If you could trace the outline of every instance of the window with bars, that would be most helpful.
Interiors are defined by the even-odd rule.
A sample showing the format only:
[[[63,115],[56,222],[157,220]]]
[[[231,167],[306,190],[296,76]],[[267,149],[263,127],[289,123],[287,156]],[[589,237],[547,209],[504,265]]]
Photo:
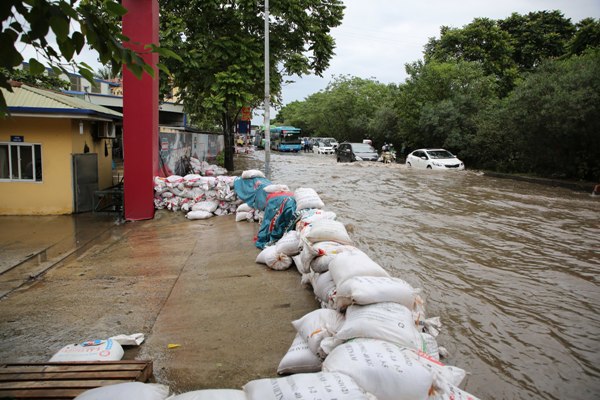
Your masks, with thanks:
[[[0,143],[0,181],[25,181],[42,182],[42,164],[41,145],[37,144],[13,143]]]

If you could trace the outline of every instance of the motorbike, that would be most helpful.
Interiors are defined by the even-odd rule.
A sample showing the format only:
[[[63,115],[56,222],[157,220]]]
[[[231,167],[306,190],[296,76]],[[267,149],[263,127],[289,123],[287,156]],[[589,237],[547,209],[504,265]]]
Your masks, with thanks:
[[[391,163],[396,162],[396,157],[395,152],[391,151],[385,151],[383,152],[382,153],[382,162],[385,163]]]

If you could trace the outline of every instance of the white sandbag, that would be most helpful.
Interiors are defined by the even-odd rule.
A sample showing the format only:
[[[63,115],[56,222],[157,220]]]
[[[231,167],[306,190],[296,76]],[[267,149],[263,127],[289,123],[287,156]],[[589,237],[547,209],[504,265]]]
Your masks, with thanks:
[[[311,244],[314,244],[318,242],[331,241],[343,244],[351,245],[352,241],[349,236],[344,225],[337,221],[325,219],[320,219],[306,226],[301,232],[301,239]]]
[[[92,340],[65,346],[57,352],[50,358],[49,362],[67,362],[90,361],[116,361],[121,360],[124,354],[124,351],[121,345],[113,339],[108,339],[104,340]]]
[[[213,217],[214,215],[213,213],[205,211],[191,211],[186,214],[186,218],[190,220],[198,220],[207,219]]]
[[[192,207],[192,211],[204,211],[212,213],[216,211],[219,206],[219,202],[217,201],[202,201],[195,203]]]
[[[165,400],[169,394],[169,387],[161,384],[134,382],[127,382],[105,386],[88,390],[75,397],[75,400]]]
[[[291,192],[288,186],[283,184],[271,184],[266,186],[262,189],[267,193],[287,192]]]
[[[316,298],[320,301],[322,306],[328,308],[334,308],[333,300],[336,290],[335,282],[333,280],[330,273],[328,271],[321,274],[320,273],[313,286],[314,293]]]
[[[321,210],[322,209],[307,209],[299,211],[300,215],[300,219],[297,223],[297,230],[301,230],[305,226],[318,220],[323,219],[335,220],[337,216],[334,212]]]
[[[229,213],[227,209],[219,208],[213,213],[217,216],[219,216],[228,215]]]
[[[383,340],[418,350],[423,350],[423,339],[419,330],[415,324],[412,312],[406,307],[397,303],[387,302],[367,305],[353,305],[348,307],[346,311],[346,316],[344,324],[334,336],[336,346],[337,345],[353,338],[369,338]]]
[[[184,183],[185,181],[186,186],[194,186],[198,184],[200,184],[200,179],[201,181],[202,176],[198,174],[188,174],[183,177]]]
[[[243,390],[229,389],[206,389],[204,390],[200,390],[188,392],[174,396],[168,398],[168,400],[248,400]]]
[[[201,186],[203,190],[207,191],[212,189],[216,187],[217,183],[217,179],[215,177],[211,176],[202,176],[200,180]]]
[[[294,198],[296,201],[296,210],[310,209],[315,208],[320,209],[324,207],[324,203],[323,202],[315,190],[311,188],[298,188],[294,193]]]
[[[425,400],[429,398],[430,390],[434,389],[434,377],[430,370],[419,363],[408,349],[403,349],[391,343],[382,340],[364,339],[357,339],[336,347],[324,360],[322,368],[324,372],[339,372],[351,376],[363,389],[377,397],[378,400]]]
[[[248,212],[236,212],[236,222],[247,221],[248,217]]]
[[[168,177],[167,176],[166,180],[168,183],[173,184],[177,184],[183,182],[183,177],[182,177],[178,175],[172,175]]]
[[[301,337],[307,341],[310,351],[317,355],[324,354],[320,349],[320,344],[323,338],[333,336],[344,322],[344,315],[332,309],[319,309],[308,313],[301,318],[292,322],[292,324]]]
[[[246,203],[242,203],[237,207],[236,212],[248,212],[252,210],[252,208]]]
[[[302,242],[301,242],[297,231],[293,230],[285,233],[276,243],[277,251],[281,253],[285,254],[289,256],[294,256],[300,253]]]
[[[264,178],[265,178],[265,176],[263,172],[259,170],[251,169],[252,170],[247,170],[243,171],[241,177],[244,179],[248,179],[257,177]]]
[[[440,352],[439,347],[437,341],[435,337],[427,333],[421,332],[422,343],[422,347],[421,351],[426,354],[430,357],[439,362],[440,356]]]
[[[284,254],[277,251],[276,246],[270,246],[275,248],[275,250],[268,252],[265,256],[266,265],[270,268],[274,270],[285,270],[289,268],[292,264],[292,259],[288,256]]]
[[[454,385],[459,385],[466,376],[466,371],[458,367],[454,366],[446,365],[422,351],[405,348],[412,351],[411,357],[416,360],[431,371],[435,376],[439,376],[443,381],[444,383]],[[441,387],[446,390],[449,389],[440,383]]]
[[[288,374],[313,372],[317,372],[321,370],[321,359],[309,349],[307,341],[297,332],[292,344],[282,359],[277,369],[277,373],[281,375]]]
[[[363,400],[374,399],[369,396],[347,375],[339,373],[313,373],[297,374],[279,378],[252,380],[242,387],[248,399],[249,400]]]
[[[299,255],[295,255],[297,256],[292,256],[293,263],[300,274],[303,274],[304,267],[302,263],[301,256]]]
[[[362,251],[355,249],[356,250],[346,251],[339,254],[333,259],[329,265],[329,270],[331,273],[334,281],[338,287],[346,280],[356,276],[370,276],[389,277],[389,274],[380,266]]]
[[[258,254],[256,259],[256,263],[267,264],[267,255],[272,253],[276,253],[276,247],[274,246],[267,246]]]
[[[469,393],[468,393],[453,385],[447,385],[446,390],[441,393],[436,393],[435,397],[431,400],[479,400],[478,398]]]
[[[411,310],[415,309],[419,298],[417,294],[421,291],[414,288],[405,281],[399,278],[392,277],[370,276],[355,276],[345,280],[339,285],[335,298],[335,304],[338,309],[343,309],[352,304],[358,304],[363,305],[382,302],[393,302],[401,304],[407,307]]]
[[[310,262],[310,267],[313,271],[321,273],[328,271],[331,262],[335,256],[343,252],[357,249],[353,246],[345,245],[335,242],[325,241],[327,242],[320,242],[316,243],[312,246],[312,250],[317,253],[316,257]]]

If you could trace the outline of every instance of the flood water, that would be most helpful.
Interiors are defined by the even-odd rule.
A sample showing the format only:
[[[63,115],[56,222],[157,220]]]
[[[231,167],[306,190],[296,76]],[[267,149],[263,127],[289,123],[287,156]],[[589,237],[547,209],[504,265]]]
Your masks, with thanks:
[[[271,154],[271,181],[286,184],[292,188],[311,187],[317,190],[329,211],[334,211],[346,226],[356,245],[390,273],[423,290],[428,316],[439,316],[444,325],[437,342],[451,352],[446,363],[458,366],[470,372],[461,387],[481,399],[600,399],[600,292],[599,288],[600,258],[600,198],[587,193],[524,182],[488,177],[476,171],[433,171],[411,170],[400,164],[363,163],[337,164],[333,156],[310,154],[276,154]],[[255,157],[264,161],[264,152],[258,151]]]

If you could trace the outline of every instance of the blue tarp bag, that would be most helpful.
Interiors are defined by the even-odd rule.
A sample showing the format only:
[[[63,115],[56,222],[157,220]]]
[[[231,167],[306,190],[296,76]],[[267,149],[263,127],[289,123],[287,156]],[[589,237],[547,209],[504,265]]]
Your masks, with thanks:
[[[244,179],[238,176],[234,181],[234,191],[239,198],[251,207],[255,209],[264,210],[266,205],[266,201],[267,193],[262,189],[271,184],[271,181],[266,178],[258,177]]]
[[[255,245],[262,250],[267,244],[278,241],[288,230],[293,230],[293,223],[296,219],[296,202],[292,193],[286,192],[281,192],[269,195],[266,205],[264,217],[257,235],[257,239]]]

